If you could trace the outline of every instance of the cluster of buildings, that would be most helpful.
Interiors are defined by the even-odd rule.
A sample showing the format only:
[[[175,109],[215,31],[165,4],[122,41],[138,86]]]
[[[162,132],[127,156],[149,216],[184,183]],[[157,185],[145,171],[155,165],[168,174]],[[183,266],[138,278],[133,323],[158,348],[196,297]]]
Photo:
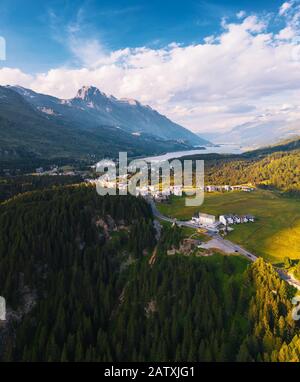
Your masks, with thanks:
[[[167,201],[171,195],[178,196],[182,196],[183,192],[182,187],[180,186],[172,186],[165,188],[165,186],[162,190],[158,190],[157,187],[153,186],[149,186],[148,189],[148,195],[151,195],[154,199],[154,200],[158,202],[163,201]]]
[[[208,185],[204,187],[204,191],[207,192],[221,192],[238,191],[251,192],[255,190],[254,187],[253,187],[246,185],[232,185],[234,186],[226,185]]]
[[[162,201],[167,200],[169,196],[173,195],[181,197],[183,194],[183,185],[168,186],[164,185],[161,191],[158,185],[149,185],[145,184],[140,186],[136,187],[136,191],[137,195],[146,196],[151,196],[157,201]],[[96,183],[101,186],[105,188],[116,188],[121,191],[124,191],[128,189],[128,185],[130,182],[130,178],[128,174],[122,176],[118,176],[117,178],[110,179],[108,173],[101,178],[101,180],[97,179],[86,180],[87,182]],[[255,188],[251,186],[247,185],[232,185],[234,186],[226,185],[208,185],[201,188],[204,192],[218,192],[241,191],[250,192],[255,190]]]
[[[197,225],[198,225],[214,229],[219,228],[220,228],[220,225],[229,226],[229,225],[246,223],[255,221],[255,217],[251,215],[247,215],[239,216],[234,214],[224,215],[220,215],[218,221],[217,218],[213,215],[202,213],[198,214],[192,218],[192,222]]]
[[[182,196],[183,192],[182,186],[165,186],[161,188],[157,185],[142,185],[135,188],[136,192],[136,196],[141,196],[145,197],[150,196],[157,202],[167,201],[171,195]],[[128,185],[130,182],[130,178],[129,180],[121,178],[117,179],[110,179],[105,177],[100,180],[98,179],[86,179],[86,182],[94,184],[98,184],[98,186],[109,189],[116,189],[120,191],[128,191]]]
[[[245,215],[241,216],[230,214],[228,215],[221,215],[219,218],[220,223],[224,224],[225,226],[229,225],[246,223],[255,221],[255,217],[251,215]]]
[[[39,175],[58,175],[59,173],[58,167],[54,166],[49,170],[46,170],[42,167],[37,168],[36,170],[36,174]]]
[[[74,176],[79,174],[79,172],[71,171],[73,170],[67,171],[62,171],[56,166],[51,166],[50,170],[46,170],[42,167],[36,168],[36,174],[39,175],[46,175],[55,176],[59,175],[70,176]]]
[[[172,195],[178,196],[182,196],[183,191],[181,186],[175,186],[163,187],[161,191],[158,186],[154,186],[151,185],[147,186],[136,187],[136,194],[144,197],[147,196],[152,196],[155,201],[157,202],[161,202],[169,200],[169,197]],[[119,183],[118,188],[121,189]],[[124,186],[127,187],[127,184]]]

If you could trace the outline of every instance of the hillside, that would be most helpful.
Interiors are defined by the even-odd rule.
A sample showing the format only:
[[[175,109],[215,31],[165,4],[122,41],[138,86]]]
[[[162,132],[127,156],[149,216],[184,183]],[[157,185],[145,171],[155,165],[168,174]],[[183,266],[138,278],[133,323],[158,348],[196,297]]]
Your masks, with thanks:
[[[205,161],[205,180],[206,184],[217,184],[221,185],[230,184],[235,184],[252,183],[258,186],[281,190],[287,192],[300,192],[300,139],[296,138],[285,142],[281,142],[275,145],[262,148],[254,151],[250,151],[239,155],[223,155],[217,154],[188,156],[180,159],[201,159]]]
[[[206,178],[207,184],[236,184],[251,183],[259,186],[273,188],[287,192],[300,192],[300,150],[296,150],[289,152],[278,152],[266,156],[261,159],[248,159],[242,158],[230,161],[215,161],[217,162],[207,164]]]
[[[188,143],[184,143],[184,139],[170,139],[152,134],[134,134],[107,120],[95,117],[101,112],[97,109],[92,112],[88,110],[82,110],[82,103],[87,101],[77,98],[72,101],[74,105],[71,107],[59,100],[52,101],[53,97],[37,95],[36,98],[55,103],[58,109],[52,113],[49,108],[38,106],[33,101],[32,94],[27,91],[18,89],[10,87],[0,87],[0,161],[6,161],[18,159],[29,160],[33,158],[43,159],[66,158],[77,160],[93,160],[105,157],[117,157],[119,151],[127,151],[129,156],[137,156],[157,154],[167,151],[184,150],[192,146]],[[168,131],[172,131],[171,127],[167,127]],[[152,111],[153,116],[156,112]]]
[[[0,224],[1,232],[7,232],[0,240],[0,289],[7,300],[9,322],[0,330],[1,342],[0,353],[1,360],[18,361],[230,361],[299,361],[299,330],[290,316],[292,289],[280,279],[272,267],[261,260],[249,267],[243,258],[216,255],[206,258],[191,256],[166,256],[166,250],[173,242],[176,246],[184,233],[178,228],[164,228],[158,248],[158,257],[152,268],[148,263],[155,243],[150,210],[142,200],[130,197],[100,198],[92,187],[78,187],[36,192],[22,196],[1,205]]]
[[[296,136],[295,137],[277,142],[275,144],[271,145],[264,146],[255,150],[248,151],[243,154],[244,157],[250,157],[248,158],[262,156],[276,152],[286,152],[294,150],[300,149],[300,137]]]
[[[20,87],[12,87],[12,89],[21,95],[36,109],[47,115],[50,119],[54,118],[60,121],[64,120],[68,120],[77,126],[86,130],[95,128],[99,125],[105,125],[117,128],[131,134],[148,135],[161,139],[179,141],[191,145],[205,144],[209,143],[183,127],[173,122],[153,109],[149,106],[145,106],[136,100],[132,99],[118,99],[113,96],[109,96],[92,86],[85,86],[78,90],[75,98],[64,100],[42,94],[37,93],[31,90]]]
[[[232,144],[232,142],[246,148],[253,149],[272,144],[276,144],[276,142],[284,140],[292,139],[292,137],[300,134],[300,121],[288,122],[284,119],[267,121],[265,116],[260,116],[253,121],[233,127],[231,130],[224,132],[219,131],[202,134],[204,138],[208,139],[217,144]]]

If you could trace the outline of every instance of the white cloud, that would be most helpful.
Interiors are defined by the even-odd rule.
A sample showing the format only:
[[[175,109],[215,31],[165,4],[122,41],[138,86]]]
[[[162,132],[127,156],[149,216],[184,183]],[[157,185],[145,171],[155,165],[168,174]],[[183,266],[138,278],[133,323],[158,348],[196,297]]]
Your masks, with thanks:
[[[130,48],[109,52],[96,40],[77,39],[76,34],[71,34],[73,39],[69,39],[69,47],[75,56],[81,63],[81,68],[60,67],[34,75],[29,75],[17,69],[4,68],[0,69],[0,84],[19,84],[43,93],[54,95],[63,98],[69,98],[75,95],[78,88],[84,85],[95,85],[105,92],[119,97],[136,98],[195,131],[204,131],[220,129],[228,129],[234,126],[254,120],[258,116],[283,115],[287,117],[286,107],[282,111],[282,105],[295,105],[289,112],[300,117],[298,108],[300,91],[300,60],[295,60],[293,34],[297,35],[299,31],[296,25],[287,20],[287,25],[277,33],[269,32],[267,22],[252,14],[236,23],[223,22],[224,29],[220,35],[207,37],[203,43],[185,46],[174,43],[158,50],[145,47]],[[72,32],[77,29],[73,26]]]
[[[9,68],[3,67],[5,68],[0,69],[0,84],[5,85],[10,84],[8,85],[13,85],[32,86],[32,82],[34,78],[33,76],[23,73],[20,69],[14,68]]]
[[[293,6],[293,2],[291,1],[287,1],[289,2],[284,2],[281,6],[279,10],[279,15],[282,16],[287,13],[288,10]]]
[[[216,42],[217,41],[215,36],[211,35],[212,36],[208,36],[204,38],[204,42],[207,44],[212,44]]]
[[[86,66],[93,66],[98,64],[102,60],[106,58],[106,53],[102,45],[96,40],[88,40],[72,37],[70,37],[69,42],[69,47],[74,56]]]
[[[236,14],[236,15],[238,19],[242,19],[246,16],[246,12],[242,10],[240,11]]]
[[[292,39],[296,37],[296,33],[294,29],[290,26],[287,26],[278,33],[275,37],[280,40],[288,40]]]

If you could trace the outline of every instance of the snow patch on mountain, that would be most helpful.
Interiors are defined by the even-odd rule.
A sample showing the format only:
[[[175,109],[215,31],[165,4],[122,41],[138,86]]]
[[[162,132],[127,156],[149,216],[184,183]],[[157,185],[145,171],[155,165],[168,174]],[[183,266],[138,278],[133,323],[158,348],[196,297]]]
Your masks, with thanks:
[[[128,104],[132,106],[136,106],[140,104],[139,103],[138,101],[134,99],[123,98],[118,102],[123,102]]]
[[[72,99],[63,100],[50,96],[33,92],[32,90],[16,87],[13,88],[26,99],[30,104],[53,117],[71,121],[75,125],[80,124],[81,127],[87,129],[94,129],[98,126],[116,127],[118,126],[130,134],[138,132],[150,136],[164,140],[180,142],[193,146],[210,144],[209,142],[170,120],[165,116],[160,114],[149,106],[145,106],[135,99],[129,98],[118,99],[112,95],[108,96],[95,87],[91,86],[83,86]]]
[[[53,109],[44,107],[38,107],[38,111],[39,110],[44,113],[48,115],[57,115],[57,113],[55,113]]]

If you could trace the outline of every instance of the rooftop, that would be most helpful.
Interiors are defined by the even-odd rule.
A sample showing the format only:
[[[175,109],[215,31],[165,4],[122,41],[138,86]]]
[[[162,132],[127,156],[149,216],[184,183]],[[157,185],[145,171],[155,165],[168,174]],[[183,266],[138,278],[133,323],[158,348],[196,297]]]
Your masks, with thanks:
[[[204,213],[199,213],[199,217],[210,218],[215,218],[215,216],[213,215],[208,214]]]

